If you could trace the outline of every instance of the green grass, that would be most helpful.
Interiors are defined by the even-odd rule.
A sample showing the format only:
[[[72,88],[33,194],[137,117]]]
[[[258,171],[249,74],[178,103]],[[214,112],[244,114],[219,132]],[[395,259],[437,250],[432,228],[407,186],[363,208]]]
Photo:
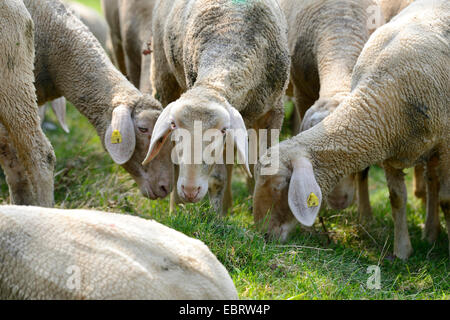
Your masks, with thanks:
[[[100,0],[68,0],[70,1],[74,1],[82,3],[95,9],[99,11],[99,12],[103,11],[101,9],[101,4]]]
[[[393,238],[393,225],[384,174],[380,168],[374,167],[370,173],[370,191],[375,221],[365,229],[358,222],[356,208],[351,207],[343,211],[321,211],[328,233],[324,233],[321,224],[317,223],[312,230],[297,229],[286,245],[265,241],[264,236],[254,229],[251,211],[251,199],[244,183],[236,176],[233,184],[234,202],[234,213],[224,219],[212,214],[207,201],[196,205],[187,205],[172,215],[168,214],[169,200],[151,201],[141,196],[134,182],[124,170],[114,164],[103,150],[98,137],[88,121],[69,105],[68,112],[68,124],[71,132],[68,136],[60,129],[46,132],[54,147],[57,158],[55,185],[56,206],[62,208],[88,208],[134,215],[155,220],[205,242],[231,274],[241,299],[450,299],[449,257],[447,235],[443,231],[435,245],[430,245],[421,239],[421,230],[425,213],[420,202],[410,195],[408,199],[408,224],[415,252],[407,262],[392,258]],[[377,264],[381,269],[381,290],[367,289],[367,267]],[[0,201],[7,203],[9,199],[6,181],[0,176]],[[411,194],[411,170],[408,170],[407,181],[409,194]],[[57,122],[50,112],[46,115],[48,121]],[[441,229],[445,230],[443,220]]]

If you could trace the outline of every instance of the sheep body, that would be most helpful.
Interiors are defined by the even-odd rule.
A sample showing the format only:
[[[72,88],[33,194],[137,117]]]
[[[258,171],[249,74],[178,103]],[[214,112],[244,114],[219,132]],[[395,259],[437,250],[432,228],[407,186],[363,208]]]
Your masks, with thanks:
[[[153,150],[157,150],[160,144],[159,139],[170,134],[170,121],[193,134],[195,121],[201,121],[204,132],[209,129],[228,131],[228,129],[241,129],[245,133],[245,129],[281,129],[284,112],[282,97],[287,84],[290,63],[287,45],[287,28],[284,16],[278,5],[277,1],[271,0],[256,1],[252,0],[244,1],[221,0],[217,1],[195,0],[178,0],[174,1],[156,1],[153,18],[152,65],[151,69],[153,94],[158,97],[166,108],[155,126],[150,149],[146,162],[151,160]],[[210,199],[220,199],[211,201],[218,212],[225,213],[231,204],[231,174],[232,166],[216,165],[213,174],[211,166],[203,164],[199,165],[180,164],[177,185],[178,195],[186,202],[196,202],[203,198],[210,189]],[[235,144],[242,159],[246,159],[247,146]]]
[[[401,258],[407,258],[412,252],[406,221],[406,188],[404,184],[402,169],[413,166],[438,153],[439,159],[440,195],[447,221],[450,214],[447,203],[450,199],[450,158],[448,146],[450,141],[449,97],[450,71],[449,45],[450,5],[446,0],[416,1],[387,24],[377,30],[367,42],[355,67],[352,79],[352,91],[336,110],[316,126],[281,144],[278,150],[270,150],[264,159],[277,151],[281,156],[280,166],[275,176],[259,176],[254,198],[255,218],[258,222],[264,217],[268,209],[262,200],[264,195],[270,192],[269,187],[276,189],[278,193],[272,216],[276,216],[269,226],[272,232],[287,235],[294,219],[289,208],[300,221],[312,223],[320,207],[305,205],[309,194],[326,197],[343,176],[363,169],[372,164],[383,162],[387,178],[395,226],[394,253]],[[266,159],[261,160],[263,166]]]
[[[117,66],[121,66],[122,72],[127,75],[131,82],[144,93],[151,93],[152,89],[150,76],[151,64],[151,50],[153,10],[156,0],[102,0],[102,3],[108,23],[111,27],[111,39],[114,39],[113,44]]]
[[[0,3],[0,27],[2,31],[0,35],[0,123],[1,138],[0,143],[0,163],[6,175],[12,203],[47,206],[53,206],[53,172],[55,160],[53,149],[40,127],[34,84],[35,78],[33,72],[33,64],[35,56],[34,41],[34,25],[29,13],[21,0],[5,0]]]
[[[85,210],[68,210],[13,206],[1,206],[0,211],[0,258],[3,262],[0,266],[0,299],[237,299],[237,293],[233,283],[225,268],[202,242],[153,221],[126,215]]]
[[[160,103],[148,95],[143,95],[114,67],[98,41],[81,21],[65,8],[61,2],[54,0],[25,0],[24,2],[35,23],[36,52],[35,67],[35,84],[38,104],[41,105],[48,101],[64,96],[85,116],[95,128],[103,144],[115,162],[123,166],[136,181],[143,195],[153,199],[164,197],[171,191],[172,166],[168,160],[171,149],[167,148],[151,165],[141,166],[148,150],[150,131],[162,110]],[[115,143],[111,134],[116,130],[121,134],[122,142]]]
[[[371,0],[364,1],[342,0],[323,0],[319,1],[307,0],[281,0],[280,4],[287,18],[289,34],[288,38],[290,53],[292,60],[290,77],[297,110],[302,120],[300,131],[307,130],[314,126],[336,109],[350,91],[353,68],[372,30],[369,21],[369,14],[373,12],[372,7],[377,8],[376,3]],[[355,190],[354,175],[352,174],[342,180],[332,193],[328,197],[327,202],[333,209],[344,209],[352,203]],[[367,207],[364,202],[360,202],[359,208],[362,213],[366,213]],[[358,201],[365,198],[358,196]]]

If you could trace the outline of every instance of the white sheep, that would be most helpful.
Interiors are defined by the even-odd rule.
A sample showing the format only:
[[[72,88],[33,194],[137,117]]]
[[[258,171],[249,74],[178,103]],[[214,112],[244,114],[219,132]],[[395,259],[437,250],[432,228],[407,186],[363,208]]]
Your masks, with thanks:
[[[355,67],[352,79],[352,91],[333,113],[312,128],[268,151],[255,172],[257,180],[254,196],[254,219],[260,224],[271,210],[271,215],[268,225],[269,232],[285,239],[292,228],[296,218],[304,225],[312,225],[319,211],[322,198],[327,196],[343,176],[383,161],[388,184],[395,228],[394,254],[403,259],[409,257],[412,251],[406,220],[406,190],[402,169],[427,160],[433,161],[434,155],[439,157],[438,175],[440,180],[440,197],[447,224],[450,230],[450,151],[448,147],[450,140],[450,116],[448,108],[450,100],[450,63],[449,48],[450,4],[447,0],[415,1],[390,22],[377,30],[367,42]],[[267,158],[278,152],[281,160],[275,176],[264,176],[259,174],[260,169],[266,166]]]
[[[153,221],[127,215],[85,210],[68,210],[18,206],[0,206],[0,290],[0,299],[180,299],[237,299],[237,293],[232,280],[226,270],[204,243]]]
[[[71,1],[62,1],[67,8],[84,23],[97,39],[110,57],[111,55],[111,44],[109,38],[109,28],[105,18],[93,9],[80,3]],[[61,97],[49,103],[62,129],[67,133],[70,133],[66,122],[66,101],[64,97]],[[47,104],[40,106],[40,113],[41,123],[43,123],[47,106]]]
[[[34,84],[35,78],[33,72],[33,64],[35,56],[34,41],[34,23],[22,0],[6,0],[0,2],[0,71],[0,123],[0,163],[6,175],[12,203],[47,206],[53,206],[53,174],[55,159],[53,149],[40,127]],[[8,152],[12,149],[14,153]],[[20,170],[16,171],[19,166]]]
[[[63,4],[55,0],[25,0],[24,2],[34,21],[36,27],[35,36],[36,53],[35,68],[37,102],[41,105],[46,102],[64,96],[91,122],[113,160],[129,172],[137,183],[143,195],[153,199],[165,197],[170,192],[172,180],[173,167],[170,161],[170,146],[166,147],[156,161],[150,165],[143,166],[142,163],[149,148],[151,131],[162,110],[160,103],[148,95],[143,95],[114,67],[97,40],[82,22],[66,9]]]
[[[373,0],[319,0],[281,0],[280,4],[287,19],[289,33],[288,40],[292,63],[290,76],[292,87],[292,93],[295,97],[295,105],[302,120],[300,131],[306,131],[321,121],[337,108],[351,90],[351,77],[354,66],[370,34],[374,31],[370,23],[370,15],[375,11],[371,8],[377,6]],[[327,202],[332,209],[343,209],[352,204],[355,192],[355,173],[343,178],[335,189],[328,195]],[[358,189],[358,210],[363,218],[371,217],[371,208],[368,200],[367,177],[367,170],[357,175]]]
[[[388,22],[397,15],[405,8],[413,2],[415,0],[376,0],[379,6],[381,7],[384,19],[386,23]]]
[[[151,94],[152,90],[150,75],[152,46],[151,47],[152,33],[152,26],[153,10],[156,0],[102,0],[102,4],[108,24],[111,26],[110,30],[113,48],[115,55],[115,63],[137,88],[142,92]]]
[[[287,83],[290,62],[287,45],[287,28],[284,16],[276,0],[240,1],[177,0],[173,1],[159,1],[155,4],[153,21],[152,60],[152,78],[153,94],[159,98],[165,108],[154,128],[149,152],[144,164],[150,162],[173,131],[184,129],[191,133],[190,139],[194,139],[195,122],[201,123],[203,133],[210,129],[221,131],[224,140],[230,136],[232,130],[241,131],[240,135],[233,135],[239,159],[251,176],[248,164],[246,129],[281,129],[284,113],[282,99]],[[208,192],[215,212],[226,213],[231,204],[231,182],[232,164],[211,166],[203,161],[199,164],[180,163],[177,184],[177,193],[182,200],[188,202],[199,202]],[[203,150],[210,144],[206,141],[202,141]]]

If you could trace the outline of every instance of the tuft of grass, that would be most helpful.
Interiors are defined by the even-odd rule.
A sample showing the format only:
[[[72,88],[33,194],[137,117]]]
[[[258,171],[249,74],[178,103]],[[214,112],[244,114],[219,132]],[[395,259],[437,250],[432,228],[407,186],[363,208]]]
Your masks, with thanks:
[[[414,250],[412,257],[406,262],[392,258],[393,238],[393,227],[388,194],[383,171],[375,166],[370,171],[370,192],[375,220],[366,228],[359,224],[355,206],[342,211],[322,210],[321,214],[328,232],[324,232],[320,222],[307,231],[299,226],[286,244],[265,240],[262,234],[255,230],[251,213],[251,198],[242,176],[236,174],[233,183],[234,213],[222,219],[213,213],[207,200],[197,205],[184,205],[169,215],[169,200],[151,201],[141,196],[135,183],[123,169],[114,164],[103,148],[99,139],[91,125],[69,103],[67,117],[70,134],[66,134],[60,129],[46,132],[54,147],[57,159],[55,173],[55,196],[56,206],[62,208],[85,208],[133,215],[154,220],[203,241],[226,267],[233,279],[241,299],[445,299],[450,299],[449,259],[447,235],[443,231],[435,245],[431,245],[420,239],[425,212],[419,200],[408,196],[408,225]],[[367,272],[369,266],[379,266],[381,273],[381,290],[369,289],[367,283],[371,274]],[[4,176],[0,175],[0,202],[9,203],[8,190]],[[411,196],[411,170],[407,170],[408,191]],[[99,7],[99,1],[83,0],[82,2]],[[56,123],[55,117],[49,112],[47,120]],[[442,231],[445,225],[441,220]]]

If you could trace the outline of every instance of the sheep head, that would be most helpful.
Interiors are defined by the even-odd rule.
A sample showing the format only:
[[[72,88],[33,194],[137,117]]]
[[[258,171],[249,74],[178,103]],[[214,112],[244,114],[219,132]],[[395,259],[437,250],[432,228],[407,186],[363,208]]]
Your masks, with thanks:
[[[347,95],[345,94],[337,94],[331,98],[322,98],[316,101],[312,107],[306,112],[302,122],[300,130],[305,132],[319,123],[335,110]],[[356,186],[355,179],[355,174],[350,174],[342,179],[332,192],[327,196],[327,203],[330,208],[338,210],[342,210],[353,204]]]
[[[255,170],[255,176],[256,180],[253,201],[253,211],[255,222],[262,230],[266,231],[272,236],[277,237],[284,241],[287,237],[293,226],[296,218],[302,225],[308,226],[312,226],[320,210],[322,199],[322,194],[321,189],[316,181],[312,165],[309,159],[305,156],[301,156],[280,162],[276,172],[271,175],[262,175],[262,168],[269,162],[266,158],[274,152],[278,152],[282,155],[283,142],[280,146],[272,147],[260,160]]]
[[[142,165],[150,145],[151,133],[156,122],[161,113],[162,109],[159,103],[149,96],[144,95],[131,107],[123,105],[116,107],[113,111],[111,121],[106,131],[104,138],[105,147],[115,162],[120,165],[131,175],[138,185],[142,194],[151,199],[164,198],[169,194],[172,188],[173,170],[173,166],[170,160],[170,146],[163,148],[151,164]]]
[[[151,162],[164,146],[168,144],[169,136],[177,142],[171,159],[178,164],[180,169],[177,184],[178,195],[185,201],[194,203],[200,201],[206,194],[208,190],[208,181],[215,165],[234,162],[234,157],[230,160],[229,156],[224,157],[225,150],[236,147],[239,163],[243,164],[249,175],[248,158],[248,145],[246,128],[240,113],[226,101],[209,98],[199,95],[195,95],[188,92],[175,102],[166,107],[159,118],[153,131],[150,148],[146,158],[144,164]]]

